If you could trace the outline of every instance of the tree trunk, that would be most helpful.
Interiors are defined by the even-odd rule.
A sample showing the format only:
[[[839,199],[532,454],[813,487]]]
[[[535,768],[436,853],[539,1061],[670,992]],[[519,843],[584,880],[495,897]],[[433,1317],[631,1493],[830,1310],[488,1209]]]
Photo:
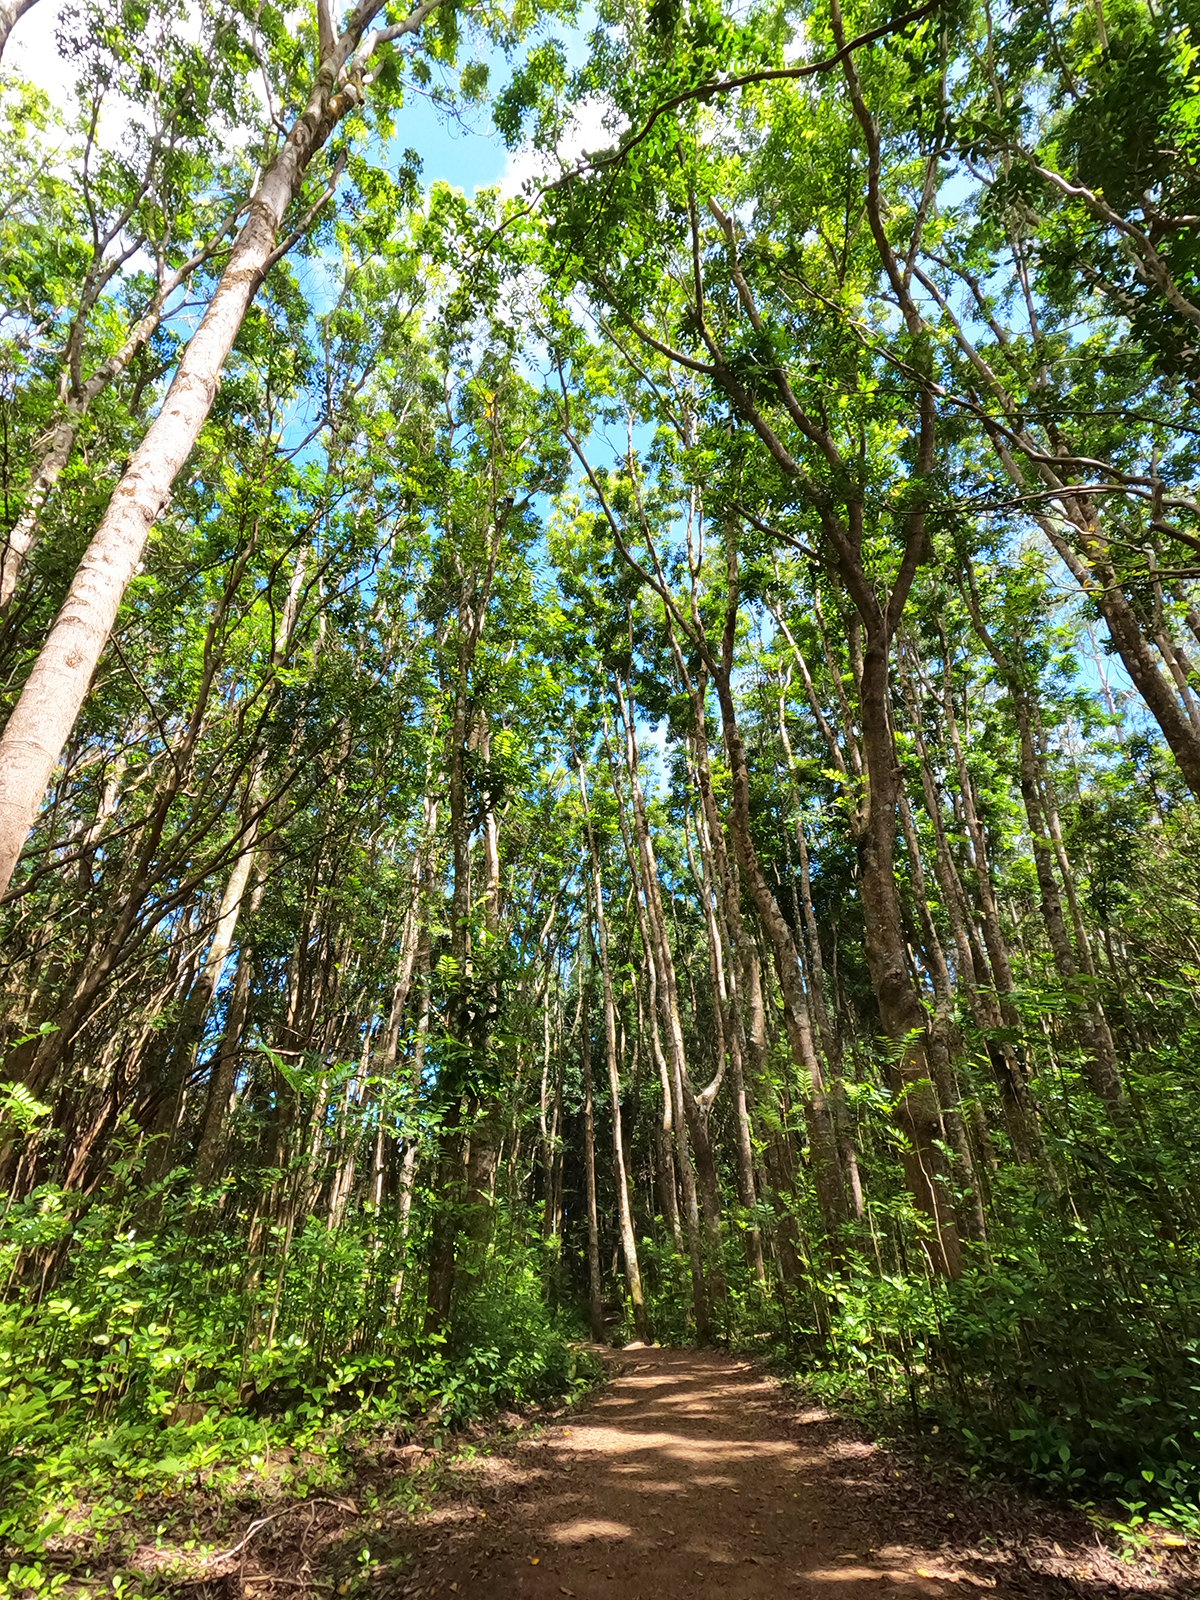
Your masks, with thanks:
[[[710,1331],[707,1284],[704,1269],[699,1210],[694,1170],[690,1155],[685,1107],[683,1043],[670,949],[660,937],[661,913],[653,849],[645,828],[644,807],[639,812],[636,776],[632,781],[636,851],[628,835],[623,797],[615,769],[611,772],[612,786],[631,878],[642,892],[633,896],[647,969],[648,999],[651,1013],[661,1016],[666,1042],[667,1077],[663,1089],[669,1106],[682,1199],[692,1287],[693,1314],[697,1339],[706,1340]],[[657,905],[658,920],[651,919],[650,904]],[[652,1025],[652,1041],[658,1037]],[[671,988],[667,982],[666,973],[670,972]]]
[[[950,1058],[949,1033],[953,999],[949,968],[927,901],[927,891],[917,835],[907,797],[902,788],[898,795],[898,808],[910,866],[911,884],[934,992],[935,1010],[930,1036],[930,1058],[944,1129],[959,1169],[958,1176],[964,1192],[963,1214],[967,1236],[977,1242],[986,1242],[987,1232],[982,1193],[958,1099]]]
[[[1020,758],[1020,785],[1031,835],[1031,842],[1045,927],[1056,970],[1073,1001],[1088,1079],[1093,1091],[1119,1120],[1125,1116],[1126,1102],[1106,1023],[1101,1029],[1087,999],[1079,993],[1078,966],[1066,925],[1054,869],[1054,851],[1047,827],[1039,784],[1039,769],[1033,737],[1028,696],[1023,687],[1011,681],[1009,688],[1018,730]]]
[[[916,702],[915,687],[901,660],[900,677],[921,777],[923,802],[934,836],[934,869],[942,902],[954,938],[959,983],[984,1040],[1013,1152],[1018,1162],[1038,1161],[1053,1191],[1059,1186],[1041,1132],[1038,1114],[1013,1043],[994,1038],[1004,1028],[1018,1035],[1022,1023],[1013,1001],[1014,981],[993,888],[985,837],[976,814],[973,789],[963,755],[951,698],[945,718],[955,756],[964,821],[971,845],[988,962],[978,955],[974,929],[966,923],[970,913],[958,871],[950,852],[937,787]],[[987,966],[991,966],[992,984],[988,985]]]
[[[649,938],[647,952],[656,967],[658,997],[671,1070],[677,1137],[685,1130],[695,1157],[695,1174],[699,1181],[700,1211],[710,1259],[697,1274],[698,1263],[693,1260],[693,1292],[697,1301],[697,1279],[704,1284],[703,1318],[697,1303],[697,1335],[708,1328],[708,1287],[714,1300],[723,1299],[725,1287],[721,1258],[719,1191],[705,1121],[688,1077],[675,968],[667,935],[655,856],[639,778],[636,734],[618,677],[613,681],[625,733],[625,763],[630,784],[637,851],[637,870],[643,893],[644,916],[643,935]],[[697,1195],[683,1145],[679,1153],[691,1247],[691,1209]]]
[[[161,1086],[162,1108],[156,1132],[161,1144],[151,1157],[146,1173],[150,1182],[168,1171],[175,1138],[183,1113],[188,1087],[204,1025],[233,944],[248,886],[255,865],[257,822],[252,823],[243,837],[243,851],[234,864],[221,899],[214,933],[202,968],[185,1003]]]
[[[657,1173],[662,1210],[671,1232],[674,1250],[681,1255],[684,1248],[676,1186],[675,1162],[672,1150],[672,1136],[674,1125],[674,1108],[670,1078],[659,1031],[653,967],[647,953],[646,970],[648,990],[648,1010],[643,1010],[640,986],[637,991],[639,1037],[644,1035],[648,1019],[652,1055],[659,1075],[663,1098],[663,1113],[656,1126]]]
[[[600,1258],[595,1159],[594,1114],[594,1091],[591,1059],[590,1014],[591,983],[584,984],[581,971],[580,1046],[584,1093],[584,1158],[586,1197],[589,1325],[593,1340],[606,1343]]]
[[[833,1112],[837,1146],[849,1193],[852,1212],[857,1221],[863,1217],[863,1197],[856,1150],[846,1105],[842,1075],[842,1053],[837,1031],[829,1015],[824,992],[824,974],[820,938],[812,898],[808,850],[796,781],[793,755],[787,731],[783,687],[777,703],[779,729],[788,773],[793,805],[795,834],[798,850],[802,915],[808,942],[810,971],[806,987],[833,1083]],[[811,699],[815,702],[811,681],[789,632],[787,637],[802,668]],[[826,742],[836,753],[837,744],[827,729]]]
[[[607,1067],[613,1124],[614,1180],[617,1192],[618,1216],[626,1281],[638,1339],[650,1343],[650,1330],[644,1301],[627,1177],[623,1141],[618,1068],[615,1012],[609,962],[607,926],[602,895],[602,886],[588,801],[584,768],[581,760],[578,766],[580,795],[583,808],[591,867],[591,879],[597,951],[601,973]]]
[[[867,783],[866,814],[859,831],[866,959],[884,1028],[898,1052],[891,1069],[896,1121],[908,1141],[903,1158],[907,1187],[917,1206],[932,1224],[931,1255],[936,1269],[953,1278],[961,1274],[961,1251],[946,1179],[945,1161],[938,1146],[941,1131],[928,1048],[929,1019],[907,971],[903,923],[894,867],[894,847],[899,779],[889,713],[887,629],[881,616],[867,619],[859,702]]]
[[[0,58],[2,56],[12,30],[18,20],[31,9],[38,0],[0,0]]]
[[[221,1041],[210,1068],[208,1096],[195,1163],[197,1181],[202,1184],[211,1181],[216,1172],[225,1120],[235,1089],[241,1044],[247,1018],[252,960],[248,942],[244,933],[239,945],[236,969],[227,1005],[225,1023]],[[250,895],[247,913],[251,919],[261,904],[265,888],[265,876],[260,872]]]
[[[728,823],[736,855],[774,955],[784,1001],[784,1022],[793,1057],[810,1086],[810,1125],[814,1182],[822,1215],[835,1254],[839,1231],[849,1216],[838,1151],[833,1112],[812,1038],[802,973],[791,931],[762,872],[750,831],[750,796],[749,773],[728,675],[719,668],[714,674],[731,772],[733,796]]]
[[[339,73],[353,57],[376,6],[367,0],[353,15],[348,29],[325,53],[303,110],[264,175],[201,323],[187,345],[163,404],[118,484],[0,739],[0,896],[5,892],[60,754],[74,724],[128,584],[136,570],[151,528],[169,503],[174,480],[192,450],[213,403],[221,371],[251,301],[270,264],[281,225],[312,160],[344,114],[363,97],[353,77],[338,91]],[[425,0],[398,29],[415,33],[440,0]]]

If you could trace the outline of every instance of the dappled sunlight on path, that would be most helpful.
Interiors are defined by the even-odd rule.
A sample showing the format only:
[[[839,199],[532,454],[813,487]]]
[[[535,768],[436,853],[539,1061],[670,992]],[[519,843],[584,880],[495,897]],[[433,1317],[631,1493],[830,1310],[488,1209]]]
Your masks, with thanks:
[[[402,1592],[407,1597],[437,1596],[595,1600],[755,1600],[794,1595],[817,1600],[902,1600],[988,1591],[998,1596],[1099,1595],[1113,1591],[1084,1572],[1033,1571],[997,1541],[954,1545],[929,1527],[954,1513],[923,1502],[920,1530],[910,1528],[902,1487],[871,1445],[848,1437],[822,1411],[786,1412],[777,1387],[750,1364],[710,1353],[633,1348],[621,1354],[623,1370],[580,1415],[517,1444],[508,1454],[481,1458],[468,1469],[477,1506],[449,1518],[436,1541],[424,1546]],[[1126,1592],[1150,1594],[1159,1586],[1130,1586]]]

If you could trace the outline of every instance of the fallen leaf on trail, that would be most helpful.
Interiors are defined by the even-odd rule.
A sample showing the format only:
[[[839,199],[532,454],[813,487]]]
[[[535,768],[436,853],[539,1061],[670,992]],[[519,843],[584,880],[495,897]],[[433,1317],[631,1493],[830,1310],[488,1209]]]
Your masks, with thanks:
[[[560,1592],[564,1595],[574,1597],[574,1591],[564,1586],[560,1586]]]
[[[531,1557],[530,1560],[531,1565],[538,1565],[540,1561],[540,1557]]]

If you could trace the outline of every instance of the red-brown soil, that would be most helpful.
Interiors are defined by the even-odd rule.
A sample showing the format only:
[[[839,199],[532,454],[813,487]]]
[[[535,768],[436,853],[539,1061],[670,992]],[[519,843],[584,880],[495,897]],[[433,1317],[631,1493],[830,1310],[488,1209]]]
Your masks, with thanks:
[[[985,1494],[969,1485],[938,1484],[926,1468],[892,1457],[816,1407],[797,1409],[753,1364],[716,1354],[664,1349],[622,1351],[614,1379],[576,1414],[459,1465],[439,1506],[415,1527],[403,1577],[392,1570],[374,1590],[420,1600],[728,1600],[901,1600],[989,1591],[998,1597],[1192,1594],[1181,1557],[1162,1550],[1119,1561],[1083,1517],[1012,1494]]]

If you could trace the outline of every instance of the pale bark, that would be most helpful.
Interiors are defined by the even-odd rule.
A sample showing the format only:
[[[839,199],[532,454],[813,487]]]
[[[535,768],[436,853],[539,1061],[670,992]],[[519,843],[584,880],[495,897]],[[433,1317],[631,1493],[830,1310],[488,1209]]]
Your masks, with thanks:
[[[643,1037],[648,1023],[652,1053],[663,1096],[663,1112],[655,1128],[658,1181],[663,1212],[671,1232],[673,1244],[677,1254],[683,1254],[683,1238],[676,1187],[675,1164],[672,1148],[672,1135],[674,1124],[672,1091],[668,1069],[661,1042],[658,1020],[653,969],[647,953],[646,958],[646,972],[649,995],[648,1015],[643,1007],[640,985],[637,990],[638,1022],[639,1037]]]
[[[542,990],[543,1053],[539,1100],[539,1140],[541,1156],[543,1189],[541,1236],[545,1241],[555,1237],[555,1217],[553,1213],[554,1169],[557,1154],[558,1118],[560,1099],[559,1074],[557,1068],[556,1052],[552,1049],[550,1010],[549,954],[547,952],[547,971]],[[549,1090],[552,1060],[556,1062],[554,1104],[552,1116],[548,1118]]]
[[[1085,1068],[1091,1088],[1117,1122],[1125,1121],[1128,1108],[1106,1019],[1096,998],[1083,995],[1078,981],[1079,965],[1066,925],[1055,870],[1055,852],[1045,814],[1046,808],[1041,786],[1042,775],[1034,739],[1033,696],[1023,674],[986,625],[973,587],[967,599],[975,630],[995,662],[1006,685],[1018,734],[1018,779],[1029,828],[1043,921],[1056,971],[1073,1002],[1078,1038],[1083,1050]]]
[[[903,917],[894,864],[895,837],[900,781],[889,709],[889,662],[891,639],[897,627],[923,539],[921,516],[913,519],[901,575],[886,606],[881,606],[862,568],[863,507],[851,501],[847,527],[831,531],[839,571],[857,609],[856,627],[848,632],[848,650],[857,687],[861,744],[854,736],[848,704],[842,710],[855,772],[865,777],[850,821],[861,864],[866,959],[884,1027],[894,1040],[905,1042],[891,1072],[897,1123],[908,1140],[903,1159],[908,1190],[934,1226],[934,1265],[951,1277],[961,1272],[961,1250],[944,1183],[944,1160],[938,1147],[942,1128],[934,1082],[930,1020],[907,969]],[[805,667],[806,687],[815,706],[816,695]],[[804,661],[790,634],[786,634],[799,664]],[[834,763],[850,779],[839,750]],[[831,659],[830,676],[840,686],[840,675]],[[837,748],[825,723],[825,737],[832,751]]]
[[[362,37],[378,6],[375,0],[362,0],[342,35],[324,55],[304,108],[264,176],[203,319],[184,351],[165,400],[117,486],[0,739],[0,896],[5,892],[55,766],[76,719],[125,592],[141,558],[150,530],[169,502],[172,485],[195,444],[215,398],[219,375],[252,299],[270,265],[281,225],[309,165],[343,115],[362,99],[361,73],[378,40],[416,32],[441,0],[426,0],[402,23]]]
[[[792,933],[762,870],[751,832],[749,769],[738,721],[729,671],[714,662],[714,675],[732,781],[732,800],[728,821],[735,852],[773,954],[784,1002],[784,1023],[793,1057],[809,1084],[808,1112],[815,1184],[822,1215],[836,1254],[838,1231],[848,1218],[847,1199],[838,1151],[833,1108],[813,1040],[801,966]],[[736,554],[731,535],[728,545],[727,635],[731,626],[730,616],[736,616],[738,587]]]
[[[126,372],[137,353],[144,348],[159,327],[171,297],[202,264],[214,254],[236,222],[236,213],[221,224],[201,250],[169,274],[160,267],[160,281],[147,307],[116,350],[95,368],[86,380],[79,381],[78,368],[87,316],[95,307],[94,296],[80,308],[68,342],[59,383],[60,416],[51,429],[24,496],[21,513],[4,540],[0,558],[0,612],[12,601],[22,565],[37,541],[41,511],[70,460],[79,427],[99,394]]]
[[[469,679],[482,633],[511,502],[502,507],[494,501],[494,484],[490,481],[485,510],[489,522],[483,570],[467,570],[452,545],[449,551],[459,582],[451,726],[448,733],[448,791],[453,879],[450,910],[450,953],[455,966],[447,1007],[448,1030],[459,1052],[475,1055],[481,1041],[472,1035],[469,995],[470,978],[471,828],[466,786],[466,756],[472,736],[478,736],[469,695]],[[477,1245],[490,1226],[490,1196],[496,1157],[495,1129],[490,1125],[492,1105],[468,1135],[468,1126],[478,1107],[454,1085],[462,1078],[460,1067],[446,1074],[444,1120],[439,1138],[438,1199],[432,1228],[425,1331],[438,1330],[450,1315],[460,1231],[464,1225]],[[498,902],[498,885],[490,883],[485,896],[493,912]],[[495,850],[485,858],[485,872],[499,872]],[[482,1263],[482,1250],[473,1250],[472,1264],[477,1270]],[[444,531],[448,542],[454,536],[448,526]]]
[[[0,0],[0,57],[1,59],[10,35],[17,21],[33,7],[37,0]]]
[[[227,1005],[225,1023],[221,1041],[210,1069],[208,1097],[196,1159],[197,1182],[209,1182],[215,1174],[225,1122],[234,1093],[241,1046],[248,1010],[251,968],[251,953],[244,936],[239,947],[234,979]],[[266,881],[260,876],[251,893],[249,910],[252,915],[261,902]]]
[[[626,824],[623,794],[614,769],[611,773],[612,786],[630,873],[640,892],[634,895],[641,940],[646,959],[649,1003],[652,1014],[657,1010],[662,1019],[667,1042],[666,1056],[669,1078],[663,1085],[674,1133],[691,1275],[693,1312],[697,1337],[705,1340],[710,1332],[708,1293],[701,1241],[701,1226],[694,1170],[689,1149],[689,1125],[686,1113],[684,1048],[670,950],[657,936],[662,915],[653,850],[645,825],[644,807],[639,811],[634,747],[634,830],[638,840],[635,852]],[[653,921],[649,909],[653,898],[657,908],[659,922]]]
[[[1036,1159],[1052,1190],[1057,1190],[1058,1180],[1043,1139],[1036,1106],[1014,1046],[1007,1040],[996,1041],[994,1036],[1003,1029],[1018,1034],[1022,1024],[1013,999],[1015,985],[992,883],[986,839],[976,813],[973,787],[962,751],[951,699],[946,721],[954,751],[964,823],[971,843],[987,961],[980,952],[963,886],[949,847],[938,790],[917,704],[912,676],[904,670],[904,657],[914,653],[907,641],[900,663],[900,682],[909,714],[911,735],[920,770],[924,806],[934,835],[934,873],[954,941],[958,981],[985,1043],[1014,1155],[1021,1163]],[[976,1125],[976,1142],[992,1163],[991,1144],[978,1136],[984,1130]]]
[[[838,1149],[855,1219],[860,1221],[865,1211],[856,1149],[844,1095],[841,1043],[825,1002],[823,957],[812,897],[808,849],[795,773],[795,763],[786,724],[785,694],[788,677],[781,684],[777,703],[778,725],[789,778],[794,817],[794,829],[798,852],[801,907],[809,954],[807,992],[832,1080],[833,1115]],[[816,696],[802,656],[783,624],[794,655],[800,665],[811,703],[816,704]],[[836,752],[838,747],[830,732],[825,732],[827,747]]]
[[[898,798],[898,809],[909,862],[912,897],[917,910],[929,973],[934,993],[934,1015],[930,1031],[930,1062],[939,1099],[943,1126],[958,1169],[958,1177],[964,1193],[963,1214],[967,1236],[980,1243],[988,1238],[982,1193],[960,1107],[950,1057],[949,1033],[953,1002],[952,984],[943,948],[928,905],[927,888],[916,830],[906,794],[901,788]]]
[[[162,1142],[147,1166],[150,1179],[162,1175],[168,1168],[176,1134],[182,1119],[191,1075],[204,1024],[233,945],[248,885],[255,867],[257,824],[254,820],[243,835],[241,855],[236,858],[220,902],[215,929],[201,970],[188,995],[165,1074],[163,1103],[156,1132]]]
[[[677,1116],[685,1121],[699,1183],[701,1216],[709,1254],[703,1276],[714,1300],[722,1300],[726,1291],[721,1255],[720,1196],[707,1125],[708,1104],[702,1104],[689,1079],[674,962],[667,933],[654,848],[638,771],[638,750],[632,715],[618,678],[614,676],[614,692],[623,724],[625,764],[629,781],[645,914],[658,980],[658,996],[672,1074]],[[715,1095],[719,1077],[705,1092]]]
[[[49,1082],[101,991],[111,982],[133,938],[152,888],[162,875],[165,866],[156,859],[173,805],[188,781],[221,660],[217,644],[224,621],[244,573],[249,550],[244,548],[228,570],[224,589],[206,628],[202,671],[190,717],[181,738],[173,748],[171,766],[162,773],[144,825],[126,887],[101,949],[89,953],[70,994],[58,1007],[58,1030],[42,1038],[24,1080],[34,1094]],[[246,805],[251,819],[256,815],[252,794]]]
[[[597,952],[601,972],[607,1070],[613,1126],[614,1170],[619,1226],[626,1281],[638,1339],[649,1343],[650,1333],[642,1287],[627,1176],[623,1140],[617,1053],[616,1024],[609,958],[607,923],[603,904],[602,887],[589,806],[584,768],[581,760],[578,766],[579,787],[588,843]]]
[[[727,1053],[732,1081],[735,1118],[735,1169],[739,1202],[749,1218],[744,1229],[747,1258],[757,1281],[762,1282],[765,1276],[760,1232],[755,1216],[757,1198],[754,1178],[750,1123],[742,1055],[736,985],[732,969],[727,980],[723,939],[718,920],[718,900],[713,863],[713,846],[706,819],[702,813],[695,825],[701,856],[701,871],[697,872],[685,830],[689,860],[701,895],[709,944],[710,970],[718,1050]]]
[[[583,1126],[587,1224],[587,1238],[589,1326],[593,1339],[599,1342],[605,1341],[595,1166],[594,1097],[589,1016],[591,982],[585,983],[582,970],[580,976],[580,1002],[577,1015],[584,1091]]]
[[[407,1245],[419,1152],[416,1137],[410,1133],[405,1139],[398,1181],[396,1228],[398,1263],[392,1287],[392,1297],[397,1306],[401,1301],[406,1263]],[[422,934],[416,962],[420,999],[414,1032],[414,1043],[409,1080],[414,1096],[419,1090],[423,1074],[425,1047],[429,1032],[430,1002],[429,966],[430,954],[427,935]]]

